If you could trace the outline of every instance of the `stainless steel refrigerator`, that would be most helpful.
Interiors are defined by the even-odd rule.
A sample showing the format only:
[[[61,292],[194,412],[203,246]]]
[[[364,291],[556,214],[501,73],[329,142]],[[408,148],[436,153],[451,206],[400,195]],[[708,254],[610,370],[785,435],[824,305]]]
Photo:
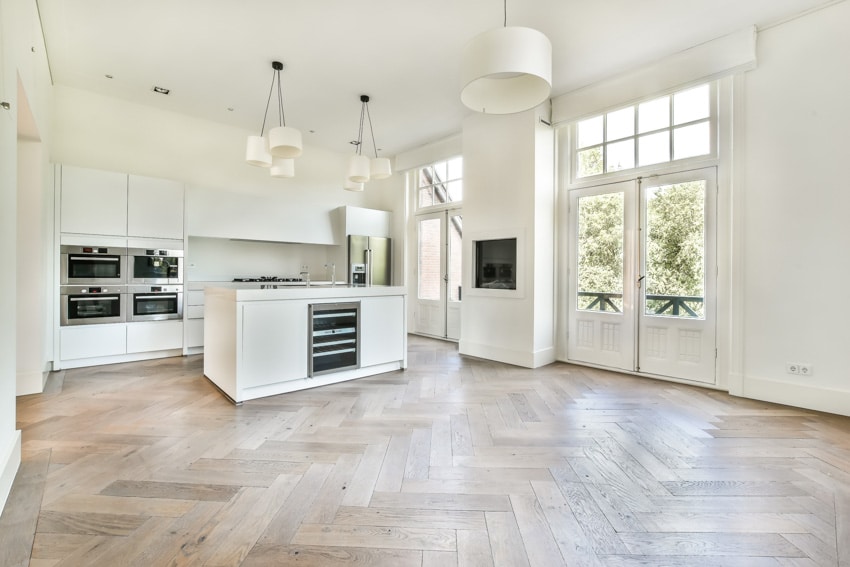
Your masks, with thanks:
[[[348,235],[348,271],[349,283],[355,285],[392,285],[392,239],[388,238],[354,235]]]

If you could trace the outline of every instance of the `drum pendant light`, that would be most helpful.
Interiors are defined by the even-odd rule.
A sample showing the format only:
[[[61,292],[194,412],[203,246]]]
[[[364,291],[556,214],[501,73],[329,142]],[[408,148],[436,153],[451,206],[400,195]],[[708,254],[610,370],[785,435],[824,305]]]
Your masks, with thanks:
[[[270,176],[277,178],[290,178],[294,177],[294,159],[278,158],[273,158],[270,170]]]
[[[294,173],[294,164],[284,162],[302,154],[302,139],[300,131],[294,128],[286,126],[280,77],[280,72],[283,68],[283,64],[277,61],[272,62],[273,74],[262,125],[260,135],[248,137],[246,153],[246,162],[251,165],[272,168],[271,176],[276,177],[292,177]],[[279,120],[279,126],[270,129],[268,136],[264,136],[268,112],[275,85],[277,83],[277,96]]]
[[[475,111],[492,114],[509,114],[524,111],[533,108],[546,100],[551,93],[552,69],[552,51],[551,42],[542,32],[526,27],[507,27],[506,0],[504,27],[485,32],[472,39],[467,46],[462,61],[461,72],[462,82],[461,99],[464,105]]]
[[[350,158],[347,179],[348,183],[361,184],[367,182],[371,179],[384,179],[392,176],[391,164],[389,158],[379,158],[368,104],[371,98],[367,95],[360,95],[361,113],[357,140],[350,143],[356,146],[356,153]],[[375,156],[372,160],[362,154],[363,130],[367,119]],[[361,189],[351,189],[346,185],[345,189],[354,190],[363,190]]]

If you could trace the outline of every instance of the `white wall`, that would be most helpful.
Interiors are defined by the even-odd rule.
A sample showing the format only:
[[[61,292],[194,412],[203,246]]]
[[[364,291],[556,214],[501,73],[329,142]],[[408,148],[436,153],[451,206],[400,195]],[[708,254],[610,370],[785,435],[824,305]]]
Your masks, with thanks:
[[[17,224],[32,222],[30,218],[18,218],[17,201],[18,179],[18,133],[26,137],[34,131],[39,132],[42,140],[47,140],[49,79],[34,0],[0,0],[0,101],[9,103],[10,110],[0,109],[0,247],[4,252],[4,264],[13,268],[0,270],[0,342],[0,507],[4,505],[20,461],[20,432],[16,430],[15,406],[17,357],[16,336],[16,312],[18,300],[16,279],[17,237]],[[24,120],[19,122],[18,113],[20,104],[27,104],[32,113],[24,113]],[[25,157],[21,161],[23,167],[34,167],[31,160]],[[43,171],[41,177],[49,182],[51,172]],[[21,91],[27,99],[18,96],[19,82]],[[46,251],[42,237],[41,252]],[[39,244],[34,244],[32,249],[38,250]],[[43,301],[43,296],[34,301]]]
[[[845,288],[850,278],[850,221],[850,186],[847,169],[850,126],[850,75],[848,71],[850,2],[843,2],[759,33],[758,68],[744,76],[743,131],[735,134],[743,149],[736,157],[742,183],[738,232],[743,242],[742,339],[741,395],[850,415],[850,345],[847,324],[850,319],[850,306]],[[790,376],[785,370],[785,361],[814,364],[813,377]]]
[[[504,116],[476,114],[467,118],[463,125],[464,183],[464,263],[461,337],[459,352],[528,367],[535,367],[554,361],[554,274],[553,267],[554,227],[553,135],[551,129],[538,121],[546,107]],[[472,288],[473,241],[514,237],[518,239],[517,288],[516,292]]]

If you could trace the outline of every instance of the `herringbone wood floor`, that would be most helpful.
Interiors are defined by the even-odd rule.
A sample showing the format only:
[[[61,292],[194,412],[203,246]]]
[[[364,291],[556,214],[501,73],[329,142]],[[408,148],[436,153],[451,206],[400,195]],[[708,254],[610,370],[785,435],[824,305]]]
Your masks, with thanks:
[[[18,400],[18,421],[23,433],[24,461],[0,524],[0,564],[38,566],[292,565],[469,566],[799,566],[850,565],[850,419],[730,397],[722,393],[561,364],[530,370],[458,356],[454,345],[411,336],[409,370],[232,406],[203,378],[201,356],[74,370],[52,376],[46,393]]]

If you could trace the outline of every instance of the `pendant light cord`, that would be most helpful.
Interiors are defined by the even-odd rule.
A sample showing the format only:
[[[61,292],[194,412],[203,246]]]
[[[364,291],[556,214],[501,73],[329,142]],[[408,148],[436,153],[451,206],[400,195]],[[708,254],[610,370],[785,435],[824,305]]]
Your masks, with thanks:
[[[367,102],[362,102],[358,136],[357,151],[357,155],[362,155],[362,139],[365,113],[367,112]]]
[[[364,103],[365,108],[368,119],[369,126],[373,144],[373,147],[376,159],[378,158],[378,152],[375,140],[371,117],[368,106],[368,103]]]
[[[265,109],[263,121],[261,129],[261,133],[260,136],[263,137],[264,133],[270,102],[273,90],[275,81],[275,75],[273,72],[273,76],[267,101],[267,105]]]
[[[280,75],[280,71],[274,70],[277,76],[278,92],[279,118],[279,124],[282,126],[286,126],[282,94],[281,82]]]

